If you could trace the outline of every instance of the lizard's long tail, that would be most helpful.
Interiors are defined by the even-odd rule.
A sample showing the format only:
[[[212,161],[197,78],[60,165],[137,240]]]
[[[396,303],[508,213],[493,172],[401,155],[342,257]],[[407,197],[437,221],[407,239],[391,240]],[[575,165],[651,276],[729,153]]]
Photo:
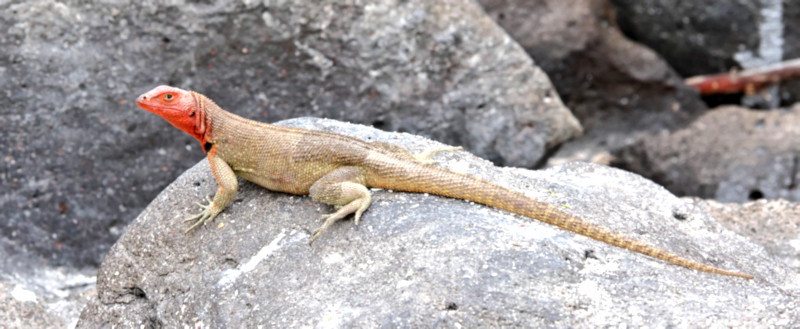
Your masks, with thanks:
[[[533,199],[522,194],[477,178],[452,172],[436,167],[413,163],[375,176],[392,179],[371,178],[370,186],[401,191],[427,193],[467,200],[501,209],[548,223],[585,236],[616,246],[637,252],[684,267],[701,271],[750,279],[754,278],[750,275],[726,270],[691,260],[627,237],[600,226],[591,223],[551,205]]]

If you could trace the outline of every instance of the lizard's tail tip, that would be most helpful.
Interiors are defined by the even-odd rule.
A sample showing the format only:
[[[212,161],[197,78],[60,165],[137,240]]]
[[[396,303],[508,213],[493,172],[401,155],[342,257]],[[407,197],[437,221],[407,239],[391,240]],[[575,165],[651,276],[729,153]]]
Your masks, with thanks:
[[[751,280],[755,278],[753,276],[748,274],[730,271],[718,269],[716,269],[716,270],[712,272],[728,276],[743,278],[749,280]]]
[[[754,279],[755,278],[751,275],[742,273],[734,273],[731,275],[738,277],[750,280]]]

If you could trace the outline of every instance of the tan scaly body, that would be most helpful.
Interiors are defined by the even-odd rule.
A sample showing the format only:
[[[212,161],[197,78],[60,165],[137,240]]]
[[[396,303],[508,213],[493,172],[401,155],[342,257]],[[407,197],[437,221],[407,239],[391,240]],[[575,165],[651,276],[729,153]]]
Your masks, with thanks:
[[[238,187],[237,175],[270,190],[303,195],[309,193],[314,200],[337,206],[337,211],[324,217],[326,222],[315,231],[311,241],[315,240],[335,221],[353,213],[357,224],[363,211],[370,207],[371,197],[368,188],[373,187],[409,192],[427,193],[476,202],[542,221],[609,244],[637,252],[681,266],[702,271],[751,279],[750,275],[725,270],[690,260],[621,235],[586,221],[552,206],[511,190],[477,178],[449,171],[418,160],[402,149],[378,143],[368,143],[348,136],[325,132],[277,126],[246,119],[227,112],[202,95],[172,87],[161,86],[141,96],[136,102],[143,108],[160,115],[176,126],[200,140],[207,154],[213,173],[220,186],[215,196],[201,213],[188,219],[196,223],[191,228],[211,221],[232,201]]]

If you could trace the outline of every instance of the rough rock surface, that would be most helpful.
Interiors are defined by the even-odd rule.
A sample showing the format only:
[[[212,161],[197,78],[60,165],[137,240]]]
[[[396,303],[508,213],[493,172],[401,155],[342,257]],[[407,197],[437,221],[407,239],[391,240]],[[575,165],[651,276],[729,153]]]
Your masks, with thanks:
[[[3,306],[0,310],[0,328],[46,328],[65,327],[67,324],[60,322],[60,318],[53,314],[48,313],[41,304],[36,303],[35,297],[30,297],[31,293],[23,288],[19,288],[0,281],[0,302]]]
[[[205,161],[185,173],[159,195],[128,229],[106,258],[98,275],[98,298],[83,311],[78,328],[117,327],[377,327],[616,327],[623,324],[635,327],[798,326],[798,274],[785,270],[759,246],[725,229],[710,216],[667,192],[662,188],[629,172],[589,164],[575,163],[542,171],[500,168],[462,152],[436,154],[438,165],[491,180],[552,204],[561,205],[588,220],[686,256],[757,276],[753,281],[692,271],[617,248],[532,220],[468,202],[423,194],[373,190],[374,200],[357,230],[349,220],[336,224],[310,248],[308,230],[320,224],[319,215],[331,210],[304,197],[270,192],[243,181],[235,202],[211,225],[187,235],[182,218],[196,210],[192,203],[215,191],[216,184]],[[435,143],[408,134],[390,133],[329,120],[300,119],[286,125],[345,133],[367,140],[391,142],[417,152],[435,147]]]
[[[760,200],[743,204],[731,203],[722,203],[712,200],[706,200],[695,198],[692,201],[705,211],[712,215],[723,225],[731,230],[749,238],[765,248],[771,255],[781,260],[794,271],[800,273],[800,222],[796,219],[800,218],[800,204],[783,200]]]
[[[581,121],[586,131],[585,136],[562,146],[547,164],[554,165],[571,160],[607,162],[608,154],[635,141],[642,136],[650,135],[683,127],[707,109],[696,93],[685,86],[682,79],[653,51],[624,37],[616,24],[613,9],[607,0],[564,1],[560,0],[528,1],[510,0],[479,0],[486,10],[531,56],[540,67],[547,72],[564,101]]]
[[[52,264],[96,265],[124,228],[169,181],[203,157],[194,140],[134,106],[135,97],[157,85],[171,84],[204,92],[226,108],[251,118],[269,122],[305,114],[373,124],[385,129],[424,133],[433,138],[464,146],[499,163],[529,166],[537,162],[546,150],[580,131],[580,125],[563,105],[543,72],[476,4],[469,0],[423,1],[331,1],[321,6],[318,1],[263,1],[241,0],[215,1],[121,1],[35,0],[31,1],[0,1],[0,126],[0,164],[0,204],[5,220],[0,223],[0,234],[16,245],[46,256]]]
[[[710,111],[686,128],[674,133],[644,138],[618,154],[618,166],[640,174],[662,185],[677,195],[707,198],[725,202],[743,202],[762,198],[775,199],[800,200],[800,146],[797,142],[800,138],[800,103],[792,108],[764,111],[733,107],[722,107]]]

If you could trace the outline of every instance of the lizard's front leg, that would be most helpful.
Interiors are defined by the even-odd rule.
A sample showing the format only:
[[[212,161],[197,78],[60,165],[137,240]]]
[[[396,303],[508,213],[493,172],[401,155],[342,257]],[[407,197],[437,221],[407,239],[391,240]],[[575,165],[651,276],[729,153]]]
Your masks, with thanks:
[[[324,224],[314,231],[309,243],[312,243],[336,221],[352,213],[355,213],[355,223],[357,226],[363,212],[368,208],[371,202],[371,195],[365,184],[364,176],[360,169],[356,167],[340,167],[330,172],[315,182],[309,189],[309,194],[313,200],[333,205],[338,209],[333,213],[322,216],[325,220]]]
[[[235,173],[225,161],[216,154],[216,151],[213,147],[208,153],[208,160],[210,164],[212,172],[219,186],[213,200],[207,198],[209,203],[205,205],[198,203],[199,206],[204,209],[200,213],[193,215],[184,221],[195,223],[185,231],[188,232],[202,224],[204,225],[210,222],[230,204],[233,200],[238,188],[238,182]]]

